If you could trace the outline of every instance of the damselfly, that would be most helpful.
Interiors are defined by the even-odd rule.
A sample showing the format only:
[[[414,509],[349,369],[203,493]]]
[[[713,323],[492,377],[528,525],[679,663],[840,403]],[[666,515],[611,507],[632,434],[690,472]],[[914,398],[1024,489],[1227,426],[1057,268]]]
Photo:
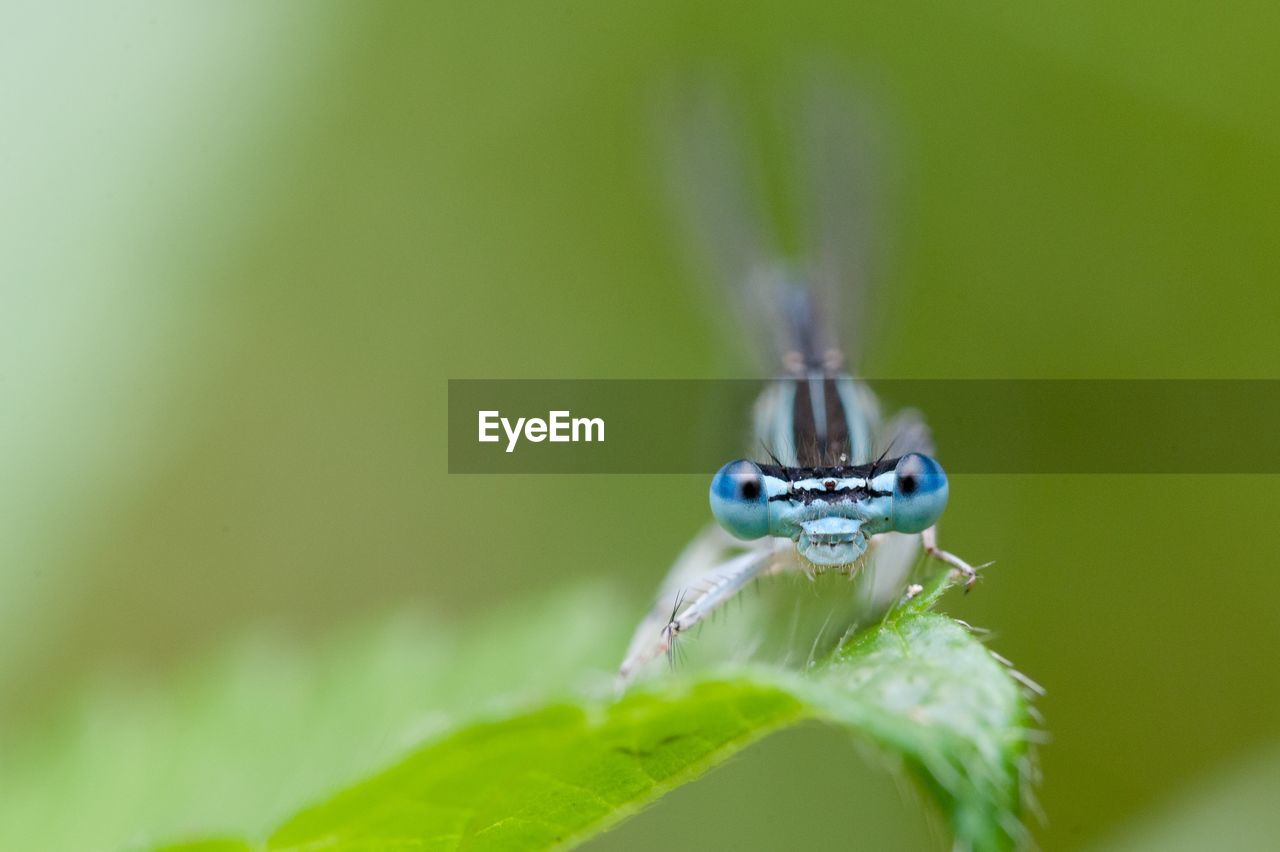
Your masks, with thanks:
[[[753,459],[729,461],[712,479],[709,498],[715,521],[692,541],[673,566],[649,615],[640,623],[618,674],[622,683],[759,577],[786,572],[812,573],[829,569],[856,575],[875,562],[875,606],[900,598],[920,548],[973,585],[977,569],[937,545],[937,523],[948,501],[948,478],[933,455],[932,437],[921,415],[910,409],[886,419],[872,390],[853,376],[836,342],[836,306],[845,303],[857,339],[869,237],[867,160],[856,109],[826,86],[806,89],[793,128],[804,188],[797,220],[807,222],[813,236],[787,259],[763,223],[772,218],[753,183],[738,130],[721,97],[703,99],[679,123],[683,131],[668,156],[686,167],[675,175],[687,218],[720,285],[718,300],[742,322],[738,338],[771,350],[782,376],[767,385],[755,405]]]

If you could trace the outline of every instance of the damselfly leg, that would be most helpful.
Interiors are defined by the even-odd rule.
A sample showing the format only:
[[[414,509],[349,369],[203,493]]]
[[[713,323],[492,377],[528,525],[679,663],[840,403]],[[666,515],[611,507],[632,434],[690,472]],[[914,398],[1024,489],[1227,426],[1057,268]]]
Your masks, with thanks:
[[[672,649],[679,634],[689,631],[735,595],[751,581],[772,567],[775,550],[771,545],[758,545],[711,568],[690,586],[677,592],[669,610],[655,608],[637,631],[628,654],[619,670],[619,685],[624,684],[639,667]],[[654,631],[654,620],[658,613],[665,613],[664,622]]]
[[[967,593],[978,580],[978,571],[990,565],[990,563],[974,567],[959,557],[940,548],[937,541],[937,528],[935,524],[921,533],[921,541],[926,554],[930,557],[943,563],[948,566],[964,578],[965,590]]]

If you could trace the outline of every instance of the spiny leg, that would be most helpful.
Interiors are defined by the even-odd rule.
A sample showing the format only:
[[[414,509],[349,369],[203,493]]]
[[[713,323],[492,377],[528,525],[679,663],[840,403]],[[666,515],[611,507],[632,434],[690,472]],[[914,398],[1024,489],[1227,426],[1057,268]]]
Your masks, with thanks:
[[[685,547],[677,557],[661,584],[653,605],[635,629],[625,657],[629,660],[644,646],[652,642],[653,637],[669,622],[680,598],[686,595],[688,589],[696,585],[727,560],[734,552],[742,549],[743,543],[731,537],[718,524],[709,524],[702,529]]]
[[[965,589],[966,593],[971,589],[978,579],[978,570],[987,567],[990,563],[975,568],[959,557],[939,547],[937,541],[937,529],[936,525],[924,530],[921,534],[921,541],[926,554],[930,557],[939,560],[953,569],[965,578]]]
[[[653,604],[634,631],[623,663],[623,676],[629,675],[628,663],[638,658],[669,621],[689,589],[703,581],[719,566],[729,559],[734,552],[741,551],[744,543],[733,538],[718,525],[713,523],[706,526],[689,542],[677,557],[661,583]]]
[[[654,632],[653,612],[641,625],[619,670],[618,685],[623,687],[642,665],[669,651],[678,635],[689,630],[738,593],[744,586],[771,567],[775,550],[771,543],[764,543],[719,564],[697,578],[696,584],[687,591],[677,592],[664,616],[661,628]]]

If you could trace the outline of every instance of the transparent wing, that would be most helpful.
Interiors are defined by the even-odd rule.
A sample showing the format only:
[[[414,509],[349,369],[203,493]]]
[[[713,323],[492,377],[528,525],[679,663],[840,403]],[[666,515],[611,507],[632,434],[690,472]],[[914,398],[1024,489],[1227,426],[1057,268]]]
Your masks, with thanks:
[[[706,291],[710,314],[720,322],[724,336],[740,360],[756,368],[756,376],[771,374],[777,367],[777,353],[766,278],[777,264],[778,250],[763,198],[763,180],[758,161],[749,148],[747,121],[725,80],[708,76],[676,89],[672,86],[662,99],[658,125],[664,177],[681,230],[686,252],[699,277],[711,285]]]
[[[710,290],[712,314],[724,319],[731,345],[752,365],[769,373],[798,358],[809,366],[829,366],[842,344],[862,346],[868,325],[866,309],[878,197],[874,125],[869,111],[838,76],[825,72],[800,76],[779,91],[775,110],[749,110],[743,106],[751,101],[722,78],[704,78],[667,94],[659,122],[666,181],[686,239],[686,246],[702,277],[715,284]]]
[[[810,68],[784,97],[789,108],[796,168],[798,232],[815,303],[838,337],[852,373],[875,340],[869,339],[876,324],[870,315],[872,290],[884,243],[885,130],[870,102],[851,81],[830,67]]]

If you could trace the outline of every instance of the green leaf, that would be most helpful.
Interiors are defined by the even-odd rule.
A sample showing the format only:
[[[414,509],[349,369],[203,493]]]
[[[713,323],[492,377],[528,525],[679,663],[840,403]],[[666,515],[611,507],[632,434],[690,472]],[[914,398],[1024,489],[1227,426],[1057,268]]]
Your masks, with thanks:
[[[444,850],[472,844],[482,848],[543,848],[566,844],[603,830],[754,740],[802,716],[803,706],[783,691],[745,681],[696,683],[674,694],[638,694],[605,708],[561,704],[500,721],[472,726],[419,751],[387,771],[290,820],[269,842],[273,850],[333,844],[341,846],[417,844]]]
[[[261,840],[298,809],[398,760],[411,749],[480,718],[494,718],[579,693],[582,680],[613,665],[628,622],[618,595],[598,585],[583,585],[491,607],[466,621],[440,613],[407,611],[337,624],[310,642],[263,627],[244,634],[165,678],[127,668],[103,671],[38,722],[19,727],[0,724],[0,849],[64,850],[146,848],[170,838],[246,837]]]
[[[1030,765],[1028,701],[1017,679],[962,624],[930,610],[949,583],[945,578],[804,672],[761,666],[661,679],[622,698],[559,702],[502,718],[465,725],[417,749],[386,770],[294,816],[270,836],[266,846],[273,850],[399,848],[457,849],[518,849],[566,846],[599,833],[769,733],[805,720],[819,720],[848,728],[895,756],[921,780],[947,819],[959,848],[998,849],[1015,847],[1027,838],[1021,820]]]

